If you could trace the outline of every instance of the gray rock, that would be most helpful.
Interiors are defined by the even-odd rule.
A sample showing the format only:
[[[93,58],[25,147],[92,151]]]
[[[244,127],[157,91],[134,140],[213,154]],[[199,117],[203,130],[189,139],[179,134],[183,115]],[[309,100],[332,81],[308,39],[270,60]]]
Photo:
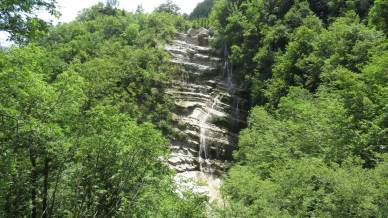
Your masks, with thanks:
[[[175,64],[180,70],[181,75],[173,81],[167,93],[174,101],[176,108],[173,114],[175,125],[174,130],[176,137],[171,143],[171,156],[168,161],[171,167],[181,174],[176,182],[181,186],[199,193],[215,196],[218,190],[210,185],[216,180],[215,175],[222,175],[231,160],[232,150],[236,147],[238,126],[242,124],[245,117],[244,101],[241,96],[242,90],[231,82],[232,78],[226,78],[223,69],[223,63],[218,52],[208,46],[208,42],[211,32],[203,27],[198,29],[190,29],[187,34],[178,34],[176,39],[164,48],[172,55],[171,63]],[[188,177],[196,180],[200,179],[206,181],[207,185],[199,186],[182,178]]]

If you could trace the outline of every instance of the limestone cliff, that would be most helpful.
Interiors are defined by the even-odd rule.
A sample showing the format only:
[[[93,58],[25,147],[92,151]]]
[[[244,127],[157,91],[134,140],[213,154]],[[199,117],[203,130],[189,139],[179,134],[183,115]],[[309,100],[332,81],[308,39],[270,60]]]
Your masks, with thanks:
[[[179,77],[173,81],[168,93],[175,102],[176,109],[174,113],[174,129],[176,137],[171,141],[171,156],[169,160],[170,166],[178,171],[177,180],[178,184],[189,187],[196,192],[207,193],[212,199],[212,189],[218,187],[210,187],[219,183],[218,176],[222,175],[232,157],[232,151],[237,147],[237,135],[240,128],[244,123],[246,101],[242,98],[243,92],[233,81],[233,72],[227,57],[227,51],[216,51],[207,45],[211,33],[207,30],[202,28],[197,30],[191,30],[186,34],[177,34],[176,39],[164,47],[172,56],[172,63],[176,65],[179,71]],[[207,185],[201,186],[194,183],[203,180]],[[190,179],[195,180],[190,183]]]

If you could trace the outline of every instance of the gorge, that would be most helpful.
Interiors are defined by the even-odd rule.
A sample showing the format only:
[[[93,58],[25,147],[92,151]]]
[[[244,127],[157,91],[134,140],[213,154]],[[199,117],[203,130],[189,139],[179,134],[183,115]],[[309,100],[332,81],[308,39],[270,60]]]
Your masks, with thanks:
[[[182,14],[173,0],[167,0],[151,13],[139,6],[136,11],[127,11],[118,5],[119,0],[107,0],[82,10],[74,20],[63,23],[49,22],[39,19],[41,12],[58,16],[65,9],[52,0],[0,1],[0,34],[5,31],[14,45],[0,48],[0,217],[173,217],[177,218],[276,217],[388,217],[388,0],[323,1],[203,0],[190,15]],[[144,1],[146,7],[161,1]],[[191,4],[196,1],[174,1]]]
[[[218,191],[221,182],[220,178],[232,159],[232,152],[237,146],[237,133],[244,124],[246,101],[243,97],[245,91],[237,85],[233,79],[232,69],[228,60],[228,52],[226,48],[224,52],[209,47],[210,31],[203,28],[189,30],[187,34],[179,33],[174,40],[164,47],[173,56],[171,61],[177,68],[179,79],[173,81],[168,93],[175,102],[174,118],[174,131],[176,136],[171,143],[171,155],[169,161],[170,166],[177,171],[175,180],[181,190],[190,190],[196,193],[208,195],[210,202],[220,198]]]

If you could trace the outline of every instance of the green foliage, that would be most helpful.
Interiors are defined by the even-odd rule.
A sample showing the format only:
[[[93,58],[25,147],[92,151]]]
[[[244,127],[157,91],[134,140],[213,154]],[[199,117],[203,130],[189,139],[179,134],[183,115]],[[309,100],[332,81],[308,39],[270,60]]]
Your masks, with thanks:
[[[189,16],[190,19],[197,19],[204,18],[208,18],[212,9],[214,4],[214,0],[204,0],[204,1],[197,4],[197,5]]]
[[[163,136],[149,124],[137,125],[124,114],[119,113],[115,108],[104,106],[96,106],[87,113],[77,133],[77,140],[73,145],[74,167],[68,168],[64,173],[66,177],[70,177],[65,191],[60,193],[63,195],[57,209],[59,212],[63,211],[63,216],[89,217],[96,215],[101,217],[124,216],[130,214],[135,217],[147,214],[151,216],[160,214],[156,211],[164,210],[164,208],[173,206],[158,203],[163,197],[172,202],[179,201],[170,183],[171,175],[167,165],[161,162],[159,158],[168,152],[165,146],[167,142]]]
[[[111,5],[99,4],[83,11],[76,21],[52,28],[46,37],[40,37],[37,44],[11,48],[0,53],[0,217],[172,217],[203,217],[206,199],[187,193],[177,194],[172,172],[165,163],[168,141],[163,135],[171,131],[171,102],[164,93],[175,69],[168,62],[169,57],[162,47],[165,42],[173,37],[174,33],[188,28],[188,22],[182,17],[166,13],[132,14],[116,9]]]
[[[163,49],[163,45],[174,37],[175,32],[187,30],[191,26],[211,26],[215,31],[214,46],[229,48],[235,79],[249,92],[252,109],[249,116],[247,128],[241,131],[238,150],[234,156],[236,161],[227,174],[223,188],[226,208],[214,210],[224,217],[388,217],[388,211],[388,156],[388,66],[386,0],[359,0],[355,1],[265,0],[211,0],[200,3],[191,16],[194,20],[189,21],[178,15],[180,9],[170,0],[158,7],[154,13],[144,14],[140,8],[135,14],[117,9],[117,1],[108,1],[84,10],[74,22],[53,26],[45,37],[43,33],[49,26],[37,18],[25,16],[42,7],[55,15],[55,1],[5,1],[0,4],[0,29],[9,31],[13,39],[23,42],[35,41],[35,43],[0,51],[0,217],[205,217],[206,199],[189,193],[176,193],[173,176],[166,163],[168,136],[172,135],[171,125],[173,104],[165,92],[176,70],[169,62],[169,56]]]
[[[169,111],[172,105],[165,95],[166,80],[171,76],[172,67],[168,63],[168,56],[159,45],[172,38],[175,32],[185,30],[188,26],[187,22],[181,17],[165,13],[141,14],[121,14],[117,9],[114,16],[110,11],[106,11],[101,3],[87,10],[77,18],[83,22],[74,22],[62,25],[52,30],[41,44],[53,51],[55,57],[59,63],[55,63],[56,66],[62,66],[76,72],[84,78],[87,84],[86,92],[90,100],[88,104],[92,106],[102,101],[109,101],[121,107],[121,109],[139,122],[153,122],[165,133],[169,131],[171,118]],[[50,76],[55,78],[57,72],[61,72],[60,68]]]
[[[7,1],[0,1],[0,30],[9,32],[12,39],[19,43],[24,43],[38,38],[43,36],[45,31],[47,31],[50,25],[33,14],[38,10],[44,10],[48,11],[52,15],[58,15],[58,12],[56,10],[56,0],[41,0],[27,1],[23,0]]]
[[[388,34],[388,1],[384,0],[376,0],[374,3],[374,5],[370,12],[369,17],[370,15],[370,22],[376,26],[381,30]]]
[[[332,96],[325,96],[319,99],[316,99],[304,89],[297,88],[293,88],[286,98],[282,98],[279,106],[278,113],[274,116],[267,113],[263,108],[259,107],[253,109],[249,120],[249,128],[245,130],[241,133],[240,142],[241,148],[237,154],[236,158],[242,162],[254,163],[254,165],[258,170],[262,171],[261,176],[265,177],[269,172],[271,166],[281,163],[289,159],[298,159],[304,157],[318,157],[324,160],[328,163],[340,163],[350,155],[354,137],[354,133],[345,130],[350,125],[350,121],[342,104],[338,100],[330,98]]]
[[[52,84],[47,83],[44,78],[45,74],[42,64],[45,58],[44,51],[37,47],[30,46],[22,49],[11,50],[5,57],[4,64],[1,69],[1,79],[2,85],[0,109],[16,119],[19,124],[17,129],[1,138],[1,149],[5,152],[1,154],[10,161],[8,166],[2,169],[2,182],[9,184],[1,195],[2,200],[8,196],[2,208],[8,209],[1,212],[6,216],[27,216],[30,203],[31,205],[31,216],[35,217],[38,213],[47,215],[49,207],[48,202],[48,196],[49,172],[54,173],[64,166],[67,140],[67,135],[72,123],[80,112],[80,107],[85,99],[82,91],[84,82],[79,76],[71,72],[65,72]]]
[[[377,169],[372,171],[368,171],[355,166],[339,168],[340,167],[329,167],[318,159],[312,158],[305,158],[298,160],[291,160],[281,165],[274,166],[271,171],[271,179],[266,180],[256,176],[253,169],[246,166],[240,166],[231,170],[229,179],[227,179],[224,188],[234,200],[226,212],[230,218],[242,215],[245,217],[254,217],[258,216],[267,217],[385,217],[387,213],[384,196],[379,190],[384,190],[385,184],[387,179],[386,174],[380,170],[386,166],[382,165]]]
[[[367,53],[369,48],[379,44],[384,39],[380,33],[365,26],[358,17],[366,17],[361,11],[367,11],[370,5],[369,1],[356,1],[352,3],[343,1],[335,2],[326,1],[322,2],[316,1],[271,1],[267,2],[259,0],[253,1],[220,1],[216,2],[211,15],[211,23],[218,31],[216,32],[217,40],[216,44],[220,46],[227,45],[231,48],[232,61],[238,78],[246,83],[249,88],[253,104],[263,104],[271,100],[271,104],[277,104],[279,97],[287,93],[287,82],[302,84],[312,90],[316,89],[319,84],[319,74],[324,61],[336,57],[334,56],[352,58],[347,66],[352,65],[351,71],[358,64],[365,63],[368,59]],[[271,92],[267,93],[265,81],[275,76],[269,83]],[[335,59],[330,61],[338,61],[334,65],[343,64],[347,59],[342,63]],[[328,31],[323,31],[326,25],[330,25]],[[284,77],[286,81],[280,81],[279,77]],[[323,50],[318,53],[314,54],[314,50]],[[346,16],[344,18],[336,19],[340,15]],[[283,73],[289,70],[293,73]],[[339,39],[338,43],[332,42]],[[357,60],[361,62],[356,64]]]
[[[384,39],[381,33],[370,29],[360,22],[354,14],[349,14],[348,17],[338,18],[327,30],[323,30],[321,26],[309,24],[320,23],[314,18],[306,18],[305,23],[307,24],[296,29],[287,46],[285,52],[276,56],[272,78],[268,80],[269,84],[266,94],[272,105],[276,105],[281,96],[287,93],[288,86],[293,85],[302,86],[314,92],[321,83],[321,73],[330,72],[332,73],[337,67],[342,66],[355,72],[359,73],[363,65],[365,65],[369,59],[371,53],[375,52],[376,47],[378,47],[383,43]],[[281,86],[279,86],[279,80],[281,80]]]
[[[344,104],[338,96],[323,89],[314,96],[309,94],[307,90],[299,88],[292,88],[287,96],[281,99],[278,109],[274,115],[269,114],[263,107],[255,107],[251,112],[249,120],[249,127],[242,132],[240,138],[240,149],[236,154],[237,165],[231,168],[223,189],[229,199],[230,206],[223,211],[230,217],[235,217],[242,213],[244,217],[254,217],[258,215],[266,217],[292,217],[309,216],[332,217],[386,217],[387,211],[385,204],[385,185],[388,176],[380,170],[387,165],[386,154],[383,158],[374,152],[382,152],[378,148],[383,145],[373,147],[370,141],[363,145],[364,138],[377,139],[384,144],[385,136],[378,135],[373,133],[387,131],[380,129],[371,129],[368,134],[353,128],[354,122],[348,114]],[[374,165],[374,169],[367,169]]]
[[[362,19],[367,17],[369,9],[373,5],[374,1],[372,0],[356,0],[352,1],[338,0],[330,0],[326,1],[322,0],[308,0],[311,10],[313,10],[316,15],[321,18],[324,22],[328,22],[334,17],[338,17],[349,11],[355,11]]]
[[[162,13],[167,13],[175,15],[178,15],[180,10],[179,6],[172,2],[174,1],[171,0],[166,0],[166,3],[164,3],[158,6],[155,10],[155,12]]]
[[[210,22],[208,18],[198,18],[200,19],[195,19],[191,21],[192,27],[193,28],[198,28],[202,27],[206,28],[210,28]]]
[[[215,46],[228,46],[235,76],[248,90],[253,108],[248,119],[248,128],[241,131],[239,142],[239,150],[235,152],[236,164],[230,169],[223,188],[228,205],[224,210],[220,210],[220,216],[227,217],[387,217],[386,188],[387,175],[381,171],[386,167],[388,142],[387,95],[387,37],[375,28],[385,31],[384,10],[384,1],[377,1],[369,13],[372,1],[265,1],[261,0],[247,1],[242,0],[236,1],[220,0],[216,2],[210,17],[216,32]],[[365,20],[369,14],[369,25]]]

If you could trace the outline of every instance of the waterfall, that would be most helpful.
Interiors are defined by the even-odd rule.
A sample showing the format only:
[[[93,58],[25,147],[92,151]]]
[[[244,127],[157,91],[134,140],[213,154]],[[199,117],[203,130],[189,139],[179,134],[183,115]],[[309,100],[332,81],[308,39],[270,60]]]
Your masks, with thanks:
[[[212,101],[213,102],[209,111],[208,109],[206,113],[203,117],[200,122],[200,144],[198,156],[200,165],[200,171],[203,171],[203,164],[209,157],[209,153],[208,155],[209,150],[206,140],[207,126],[208,126],[207,122],[211,114],[214,110],[216,106],[219,101],[220,95],[216,95]],[[202,154],[203,156],[205,158],[202,158]]]
[[[221,178],[231,159],[232,152],[236,147],[237,136],[240,119],[244,109],[243,102],[239,96],[240,89],[234,81],[232,65],[230,61],[228,46],[224,47],[223,56],[216,50],[202,43],[201,37],[210,38],[209,30],[201,28],[196,30],[191,30],[187,33],[180,33],[164,48],[171,54],[171,63],[177,67],[177,75],[166,92],[174,101],[175,109],[172,117],[174,121],[174,133],[170,143],[171,153],[167,163],[178,173],[174,178],[180,192],[189,190],[194,193],[207,195],[211,201],[223,202],[219,190]],[[216,123],[213,118],[218,118]]]
[[[225,43],[224,50],[224,65],[223,69],[224,73],[224,77],[226,77],[228,88],[229,91],[232,91],[234,88],[233,77],[233,73],[232,64],[230,62],[229,57],[229,53],[227,45]]]
[[[207,123],[210,116],[219,101],[220,96],[218,93],[212,100],[212,104],[210,108],[210,110],[207,110],[205,116],[204,115],[200,121],[200,143],[198,156],[199,162],[200,171],[204,172],[203,164],[206,163],[209,158],[209,147],[206,141],[207,135],[207,128],[209,124]],[[231,64],[229,60],[229,52],[227,47],[225,44],[224,51],[224,68],[223,66],[224,77],[226,77],[226,81],[228,88],[229,92],[234,92],[233,73]],[[237,102],[237,110],[239,113],[239,102]],[[206,171],[208,171],[211,173],[210,165]]]
[[[236,120],[239,120],[240,116],[240,101],[241,101],[238,97],[236,100],[235,115]]]

